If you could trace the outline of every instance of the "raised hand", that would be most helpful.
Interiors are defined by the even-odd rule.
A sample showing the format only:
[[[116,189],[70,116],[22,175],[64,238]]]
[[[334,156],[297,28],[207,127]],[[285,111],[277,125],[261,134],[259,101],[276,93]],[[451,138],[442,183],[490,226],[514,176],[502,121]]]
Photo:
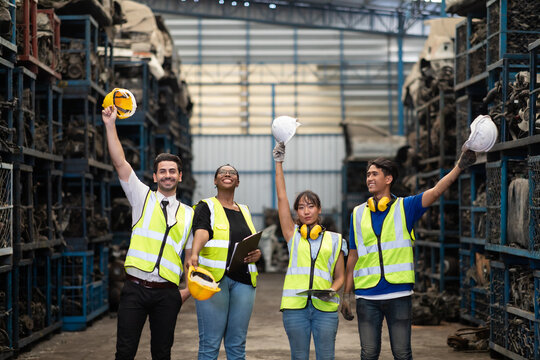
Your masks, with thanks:
[[[275,146],[272,153],[273,155],[274,160],[277,162],[284,162],[285,154],[285,144],[282,142],[278,142]]]

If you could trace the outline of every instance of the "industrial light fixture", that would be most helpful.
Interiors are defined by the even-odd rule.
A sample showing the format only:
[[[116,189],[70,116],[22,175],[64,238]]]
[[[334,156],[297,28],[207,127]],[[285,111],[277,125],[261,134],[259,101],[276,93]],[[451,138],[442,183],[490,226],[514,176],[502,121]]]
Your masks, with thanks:
[[[249,7],[250,5],[249,1],[245,1],[244,4],[245,7]]]
[[[232,1],[231,4],[232,6],[236,6],[237,4],[237,2],[236,1]]]
[[[270,9],[275,9],[276,8],[276,4],[272,3],[270,3],[269,6]]]
[[[224,0],[219,0],[219,4],[224,4]]]

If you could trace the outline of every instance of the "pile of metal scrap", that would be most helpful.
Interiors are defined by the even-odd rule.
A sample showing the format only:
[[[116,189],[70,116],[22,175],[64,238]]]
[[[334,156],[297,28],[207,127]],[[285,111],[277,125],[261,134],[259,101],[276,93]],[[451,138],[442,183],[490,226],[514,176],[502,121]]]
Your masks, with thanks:
[[[507,98],[503,98],[501,82],[498,81],[483,100],[485,105],[492,104],[489,110],[489,114],[499,127],[502,119],[505,118],[508,131],[511,138],[507,140],[513,140],[529,136],[529,118],[530,113],[529,94],[529,88],[530,76],[529,72],[524,71],[516,74],[515,81],[509,84],[509,92]],[[540,114],[537,114],[535,119],[534,130],[536,132],[540,130]],[[537,100],[536,106],[540,107],[540,99]],[[504,112],[503,109],[503,101],[504,103]]]
[[[38,59],[46,65],[50,67],[58,65],[60,56],[59,49],[55,49],[54,44],[54,24],[51,23],[51,17],[42,12],[38,12],[36,20],[37,26]],[[59,34],[55,35],[59,37]],[[52,70],[57,70],[56,68]]]
[[[517,266],[509,268],[509,275],[510,293],[509,302],[511,305],[523,310],[533,313],[535,304],[534,295],[535,291],[534,286],[534,278],[532,272],[528,266]]]
[[[445,10],[447,13],[460,15],[461,16],[466,16],[470,13],[480,12],[485,11],[486,4],[486,0],[446,0],[445,4],[446,6]]]
[[[39,0],[39,6],[45,8],[50,8],[54,9],[56,14],[63,15],[91,15],[98,23],[100,27],[104,27],[113,25],[113,20],[115,9],[119,9],[115,3],[118,1],[108,0]]]
[[[430,32],[417,62],[412,68],[403,85],[403,95],[402,100],[405,106],[416,108],[437,94],[439,90],[437,85],[441,84],[445,88],[449,86],[450,90],[453,86],[454,48],[455,26],[463,19],[457,18],[442,18],[426,21],[426,25],[431,27]]]
[[[441,321],[452,321],[454,322],[459,320],[459,296],[450,294],[444,291],[439,293],[437,289],[431,287],[425,292],[415,292],[412,296],[412,323],[415,325],[439,325]]]
[[[465,351],[469,350],[480,351],[487,351],[489,348],[489,327],[485,326],[484,327],[472,328],[463,328],[459,329],[453,334],[448,336],[447,340],[447,344],[455,350],[458,351]]]
[[[9,5],[8,1],[4,0],[0,0],[0,37],[4,38],[4,39],[8,40],[12,37],[12,32],[13,20],[9,11]]]

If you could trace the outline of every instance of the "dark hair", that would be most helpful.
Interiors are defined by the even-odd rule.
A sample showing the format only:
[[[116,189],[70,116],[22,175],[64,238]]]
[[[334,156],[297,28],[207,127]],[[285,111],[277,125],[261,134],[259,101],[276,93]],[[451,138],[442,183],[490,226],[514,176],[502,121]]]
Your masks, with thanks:
[[[237,173],[237,179],[239,179],[239,174],[237,169],[233,166],[227,163],[227,164],[222,165],[217,168],[214,175],[214,179],[217,179],[217,177],[219,170],[223,167],[228,166],[233,168]]]
[[[368,166],[367,168],[369,171],[369,168],[373,165],[378,168],[382,169],[383,172],[385,176],[392,175],[393,179],[390,185],[392,187],[397,180],[399,175],[397,165],[392,161],[388,159],[382,158],[378,158],[368,162]]]
[[[153,172],[157,174],[158,165],[160,162],[165,161],[172,161],[176,163],[178,168],[178,171],[181,172],[182,170],[182,162],[180,158],[176,155],[168,153],[159,153],[154,160],[153,168]]]
[[[320,209],[321,207],[321,202],[319,197],[317,194],[310,190],[305,190],[298,194],[295,200],[293,207],[295,211],[298,211],[299,205],[299,203],[301,199],[305,198],[310,202]],[[302,225],[302,223],[298,220],[300,219],[296,219],[296,224],[298,225]],[[317,221],[318,225],[321,221],[321,219],[322,218],[318,217]]]

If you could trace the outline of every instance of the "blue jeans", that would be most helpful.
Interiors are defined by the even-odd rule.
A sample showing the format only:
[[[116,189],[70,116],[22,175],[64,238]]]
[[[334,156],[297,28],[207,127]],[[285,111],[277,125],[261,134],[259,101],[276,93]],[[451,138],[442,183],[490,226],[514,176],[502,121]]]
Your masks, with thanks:
[[[375,360],[379,358],[381,347],[381,336],[383,319],[385,316],[389,332],[392,353],[396,360],[412,360],[411,339],[412,311],[411,295],[398,298],[386,300],[369,300],[361,298],[356,300],[356,305],[358,324],[361,346],[361,360]]]
[[[213,360],[218,358],[219,350],[222,339],[224,339],[224,345],[228,360],[245,359],[245,354],[246,336],[255,298],[256,289],[249,285],[234,281],[226,276],[224,276],[219,285],[221,291],[212,296],[209,300],[201,301],[195,300],[198,321],[199,337],[199,343],[198,360]]]
[[[292,360],[304,360],[309,359],[311,332],[313,336],[317,360],[333,360],[335,351],[335,340],[339,321],[337,312],[325,312],[317,310],[309,300],[307,307],[303,309],[287,309],[283,310],[283,324],[289,340]]]

